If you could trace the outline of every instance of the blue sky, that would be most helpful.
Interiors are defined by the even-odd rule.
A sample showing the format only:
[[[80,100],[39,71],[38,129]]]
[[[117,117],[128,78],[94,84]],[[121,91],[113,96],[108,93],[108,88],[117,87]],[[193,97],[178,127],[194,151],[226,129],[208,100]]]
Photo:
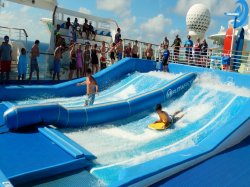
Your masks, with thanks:
[[[164,36],[168,36],[171,41],[178,32],[184,41],[188,32],[186,26],[186,13],[191,6],[197,3],[203,3],[210,9],[211,15],[211,23],[209,29],[206,34],[206,36],[219,32],[221,26],[227,27],[228,17],[224,16],[224,12],[234,10],[236,0],[170,0],[93,0],[58,0],[59,6],[70,9],[83,12],[94,15],[113,19],[117,21],[123,32],[122,33],[123,38],[139,39],[139,40],[156,43],[160,42]],[[45,17],[51,18],[52,13],[44,10],[31,8],[22,5],[6,2],[5,8],[0,8],[0,26],[9,26],[25,28],[29,35],[29,40],[39,39],[44,42],[49,42],[49,34],[45,25],[40,22],[40,18]]]

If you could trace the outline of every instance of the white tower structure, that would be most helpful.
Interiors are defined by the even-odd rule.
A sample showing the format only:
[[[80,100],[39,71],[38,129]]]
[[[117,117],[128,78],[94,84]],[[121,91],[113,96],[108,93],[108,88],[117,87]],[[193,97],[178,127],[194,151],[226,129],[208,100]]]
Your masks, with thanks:
[[[191,35],[193,39],[197,39],[198,38],[203,39],[208,28],[210,24],[211,18],[209,9],[204,5],[202,4],[194,4],[189,10],[186,17],[186,22],[190,37]]]

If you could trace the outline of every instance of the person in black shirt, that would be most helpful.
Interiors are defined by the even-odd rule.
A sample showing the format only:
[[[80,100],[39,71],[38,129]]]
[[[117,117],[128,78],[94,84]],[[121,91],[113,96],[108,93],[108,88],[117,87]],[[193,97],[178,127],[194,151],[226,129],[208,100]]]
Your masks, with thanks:
[[[174,47],[174,61],[177,62],[178,62],[179,58],[179,54],[182,41],[181,40],[179,37],[179,35],[176,35],[176,38],[173,43],[171,47]]]
[[[121,41],[121,29],[119,28],[118,27],[117,32],[115,36],[115,42],[116,44],[119,43],[120,39]]]
[[[87,33],[86,34],[87,39],[89,39],[90,32],[89,28],[88,21],[89,20],[85,19],[85,23],[83,25],[82,33],[83,32]]]
[[[65,24],[66,26],[66,30],[67,28],[68,30],[71,25],[70,18],[68,16],[67,21]]]
[[[94,36],[93,39],[94,40],[95,40],[96,34],[96,33],[93,26],[92,27],[92,22],[90,22],[89,27],[89,31],[92,36]]]

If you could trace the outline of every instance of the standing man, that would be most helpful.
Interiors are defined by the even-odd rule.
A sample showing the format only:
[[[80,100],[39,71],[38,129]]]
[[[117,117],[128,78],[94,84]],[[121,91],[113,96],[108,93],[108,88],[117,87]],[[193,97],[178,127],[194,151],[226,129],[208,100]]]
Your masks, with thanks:
[[[92,75],[90,74],[92,73],[91,69],[87,69],[87,76],[86,81],[82,82],[83,83],[78,83],[77,86],[81,86],[86,85],[87,98],[85,102],[85,106],[92,106],[94,104],[95,98],[95,94],[99,93],[98,92],[98,85],[96,81]]]
[[[174,47],[174,61],[177,62],[178,62],[179,58],[179,54],[182,41],[181,40],[179,37],[179,35],[176,35],[176,37],[174,41],[174,42],[171,47]]]
[[[115,36],[115,44],[119,43],[119,42],[121,39],[121,29],[119,28],[117,28],[117,32]]]
[[[39,47],[40,41],[38,40],[36,40],[34,45],[33,46],[31,50],[31,54],[30,69],[30,73],[29,80],[33,79],[32,78],[32,75],[35,70],[37,74],[37,80],[39,80],[39,68],[37,59],[40,55],[40,52]]]
[[[189,34],[187,37],[187,41],[185,41],[184,46],[186,49],[186,59],[188,62],[189,64],[191,57],[192,59],[192,54],[193,44],[193,40],[192,42],[191,37]]]
[[[53,82],[55,79],[55,77],[56,75],[59,82],[60,78],[60,73],[61,61],[62,55],[64,51],[64,46],[62,45],[60,46],[55,49],[54,56],[54,69],[53,78]]]
[[[116,51],[117,59],[119,62],[122,58],[123,50],[122,39],[120,39],[120,40],[116,45],[115,49]]]
[[[12,53],[12,48],[10,44],[9,43],[9,36],[5,36],[4,38],[4,42],[2,44],[0,48],[0,57],[1,73],[1,81],[5,80],[4,79],[4,73],[6,73],[6,79],[8,82],[9,78],[9,74],[11,70]]]
[[[138,50],[139,52],[138,45],[138,41],[136,40],[132,48],[132,58],[138,58]]]

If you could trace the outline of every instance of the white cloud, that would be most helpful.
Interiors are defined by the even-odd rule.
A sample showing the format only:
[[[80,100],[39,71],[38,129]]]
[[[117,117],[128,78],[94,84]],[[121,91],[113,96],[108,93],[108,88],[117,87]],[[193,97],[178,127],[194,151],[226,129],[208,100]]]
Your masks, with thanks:
[[[24,29],[27,31],[28,36],[28,40],[33,40],[38,39],[43,42],[49,42],[50,36],[47,31],[47,26],[40,21],[40,16],[39,18],[33,17],[35,16],[30,13],[29,13],[28,9],[24,8],[22,8],[18,9],[20,10],[14,11],[10,8],[5,8],[0,13],[0,17],[1,17],[0,21],[0,25],[12,28],[12,27]],[[46,14],[48,15],[49,14],[46,10]]]
[[[91,14],[91,10],[88,9],[84,7],[80,7],[79,10],[79,12],[86,14]]]
[[[229,11],[233,11],[235,8],[235,1],[223,0],[205,0],[207,1],[201,0],[178,0],[175,8],[175,12],[178,14],[182,15],[186,15],[190,7],[195,4],[200,3],[201,3],[207,6],[211,12],[212,15],[215,16],[224,16],[224,13]]]
[[[117,15],[126,16],[130,15],[131,11],[131,0],[115,0],[117,1],[111,0],[96,0],[97,9],[101,10],[112,11],[116,13]]]
[[[165,18],[163,14],[160,14],[155,17],[151,18],[146,22],[142,24],[141,25],[140,27],[142,31],[146,33],[146,35],[152,38],[152,37],[159,36],[163,36],[166,28],[166,26],[168,26],[172,24],[172,20],[168,18]]]

